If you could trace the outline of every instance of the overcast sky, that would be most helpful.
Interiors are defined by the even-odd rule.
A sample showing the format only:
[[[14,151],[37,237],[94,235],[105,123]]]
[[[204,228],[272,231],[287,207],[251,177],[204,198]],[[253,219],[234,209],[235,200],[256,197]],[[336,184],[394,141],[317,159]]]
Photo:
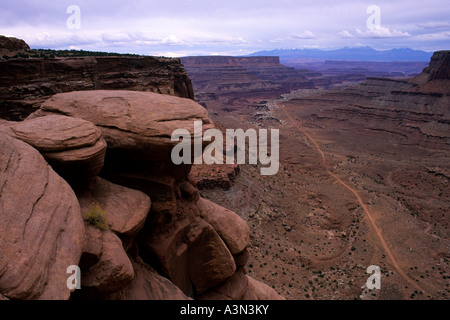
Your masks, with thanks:
[[[431,51],[450,49],[450,0],[391,0],[387,1],[317,0],[224,0],[218,1],[214,0],[129,0],[125,1],[111,0],[59,0],[55,1],[45,0],[0,0],[0,34],[22,38],[33,48],[76,49],[171,56],[224,54],[241,55],[263,50],[282,48],[310,48],[335,49],[347,46],[370,46],[376,49],[409,48]]]

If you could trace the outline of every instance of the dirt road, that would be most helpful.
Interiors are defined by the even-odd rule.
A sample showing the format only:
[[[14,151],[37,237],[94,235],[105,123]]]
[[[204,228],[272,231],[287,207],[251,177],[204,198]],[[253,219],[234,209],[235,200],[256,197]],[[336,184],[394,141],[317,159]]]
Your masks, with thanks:
[[[338,182],[352,193],[353,193],[358,202],[364,211],[371,225],[373,230],[376,234],[380,242],[382,247],[386,253],[395,269],[397,270],[398,274],[418,290],[423,292],[425,295],[425,290],[421,288],[417,282],[412,279],[403,271],[389,247],[386,242],[379,227],[377,225],[373,217],[367,207],[364,203],[361,197],[355,189],[351,186],[345,182],[335,174],[328,169],[326,158],[324,153],[314,138],[299,125],[298,121],[294,120],[290,114],[288,113],[282,104],[280,110],[287,116],[287,118],[291,121],[293,125],[300,133],[308,138],[314,145],[317,151],[321,156],[323,166],[329,175],[333,177]]]

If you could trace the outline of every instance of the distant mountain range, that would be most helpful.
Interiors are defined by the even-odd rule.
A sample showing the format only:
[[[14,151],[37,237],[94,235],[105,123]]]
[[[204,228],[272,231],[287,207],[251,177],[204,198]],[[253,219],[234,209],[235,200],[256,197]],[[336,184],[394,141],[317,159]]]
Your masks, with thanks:
[[[434,52],[429,52],[407,48],[395,49],[383,51],[374,49],[369,47],[356,47],[352,48],[346,47],[344,48],[335,50],[305,49],[279,49],[267,51],[259,51],[249,55],[250,56],[280,56],[281,63],[299,59],[339,60],[344,61],[378,61],[382,62],[403,61],[421,61],[428,62]]]

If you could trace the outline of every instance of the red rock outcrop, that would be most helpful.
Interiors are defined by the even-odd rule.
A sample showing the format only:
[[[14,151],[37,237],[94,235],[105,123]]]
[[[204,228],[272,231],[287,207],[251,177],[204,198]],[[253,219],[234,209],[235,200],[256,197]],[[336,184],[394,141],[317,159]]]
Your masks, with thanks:
[[[88,226],[86,230],[87,232],[88,247],[82,251],[95,255],[95,250],[92,250],[94,246],[91,241],[98,242],[97,247],[101,247],[101,251],[97,253],[97,261],[91,265],[82,265],[83,269],[81,275],[81,285],[87,293],[83,293],[90,297],[91,294],[100,295],[114,292],[129,284],[134,277],[134,270],[120,239],[112,231],[101,231],[92,226]]]
[[[423,73],[429,74],[428,81],[431,81],[441,79],[450,79],[450,51],[438,51],[433,54],[428,67],[424,69]]]
[[[205,109],[194,101],[191,82],[179,60],[149,57],[98,57],[6,59],[0,61],[0,118],[26,121],[16,122],[0,120],[0,214],[5,222],[0,227],[0,299],[171,299],[210,298],[218,291],[217,298],[243,298],[251,289],[244,268],[248,258],[249,230],[244,220],[233,212],[200,198],[198,189],[190,183],[188,176],[191,168],[190,164],[174,165],[169,154],[177,142],[171,141],[172,130],[186,128],[194,139],[193,124],[196,119],[202,121],[204,130],[215,127]],[[79,265],[81,269],[81,290],[68,290],[66,269],[70,265]],[[96,218],[105,222],[106,228],[95,229]],[[89,214],[97,214],[94,220],[82,220]],[[100,212],[92,211],[91,203],[96,203]]]
[[[130,90],[154,92],[193,99],[193,90],[189,77],[178,59],[151,57],[97,57],[56,58],[44,59],[39,58],[15,59],[0,61],[0,94],[2,98],[0,102],[0,118],[17,121],[23,119],[38,108],[41,103],[54,94],[72,91],[89,90]]]
[[[71,293],[66,284],[67,276],[66,271],[69,266],[78,264],[81,254],[85,231],[78,202],[74,193],[68,184],[54,172],[37,150],[23,142],[5,135],[0,134],[0,205],[0,218],[2,222],[0,226],[0,293],[9,299],[68,299]]]
[[[100,129],[90,122],[77,118],[58,115],[52,115],[19,122],[5,122],[0,125],[0,131],[29,144],[41,152],[46,160],[59,175],[72,184],[76,184],[81,183],[97,176],[103,166],[106,149],[106,143],[102,136]]]
[[[4,56],[13,56],[26,50],[29,50],[30,48],[26,43],[24,40],[18,39],[13,37],[9,37],[1,36],[0,34],[0,58]]]
[[[147,92],[112,90],[96,90],[92,91],[69,92],[55,95],[43,103],[40,110],[33,114],[30,119],[49,114],[62,114],[68,116],[81,118],[91,122],[101,129],[102,134],[108,145],[109,150],[116,153],[127,153],[127,157],[136,156],[147,160],[162,161],[170,161],[170,154],[173,147],[178,144],[178,141],[172,141],[171,136],[174,129],[185,128],[193,135],[194,121],[202,121],[204,131],[214,126],[209,118],[207,111],[197,103],[189,99]]]
[[[86,228],[86,240],[78,242],[78,255],[71,264],[80,265],[82,290],[75,290],[71,297],[75,299],[126,299],[171,298],[175,299],[200,298],[242,298],[248,291],[248,281],[244,267],[248,259],[249,229],[245,221],[235,213],[199,197],[198,191],[189,181],[190,164],[173,165],[170,158],[171,150],[175,143],[169,139],[173,130],[185,127],[194,139],[193,122],[199,119],[203,124],[203,130],[214,127],[205,109],[192,100],[152,93],[125,91],[104,91],[100,90],[58,94],[43,103],[40,109],[22,122],[17,123],[2,121],[1,127],[4,132],[28,142],[40,150],[44,155],[53,150],[76,148],[80,149],[101,139],[106,141],[107,147],[104,170],[99,173],[115,183],[110,182],[100,177],[84,177],[85,183],[73,183],[78,199],[68,185],[59,191],[68,195],[60,195],[61,200],[71,195],[82,237]],[[107,230],[100,230],[85,222],[84,227],[80,220],[91,211],[91,203],[96,203],[105,214]],[[30,294],[30,288],[13,296],[0,277],[0,293],[9,298],[36,298],[38,294]],[[35,149],[19,140],[13,140],[32,150],[37,156],[41,157]],[[66,287],[65,295],[53,298],[69,298],[70,292]],[[43,266],[38,269],[45,273],[50,270]],[[59,288],[65,287],[66,274]],[[72,163],[62,162],[62,166],[70,167]],[[16,193],[16,201],[21,201],[22,196]],[[54,129],[54,135],[49,135],[49,127]],[[42,166],[49,167],[42,157]],[[168,279],[163,279],[153,268]],[[45,225],[46,221],[40,221],[39,226]],[[60,228],[69,228],[63,224]]]
[[[187,297],[179,288],[166,278],[161,276],[152,268],[138,257],[136,260],[130,259],[135,273],[135,276],[130,284],[115,292],[108,296],[107,299],[114,300],[190,300],[191,298]]]
[[[92,203],[98,204],[107,214],[107,222],[111,230],[123,238],[122,240],[126,239],[133,238],[142,227],[150,210],[151,204],[150,198],[142,192],[117,185],[97,176],[95,180],[87,186],[76,191],[78,199],[80,203],[81,213],[84,216],[90,209]]]

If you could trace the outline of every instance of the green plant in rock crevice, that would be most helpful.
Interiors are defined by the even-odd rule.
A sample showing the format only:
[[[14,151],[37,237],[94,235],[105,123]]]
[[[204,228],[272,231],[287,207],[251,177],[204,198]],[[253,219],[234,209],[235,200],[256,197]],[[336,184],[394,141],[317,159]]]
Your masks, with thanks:
[[[99,229],[105,231],[109,229],[109,226],[106,219],[106,213],[104,209],[97,203],[93,202],[90,208],[83,218],[84,220],[85,221]]]

